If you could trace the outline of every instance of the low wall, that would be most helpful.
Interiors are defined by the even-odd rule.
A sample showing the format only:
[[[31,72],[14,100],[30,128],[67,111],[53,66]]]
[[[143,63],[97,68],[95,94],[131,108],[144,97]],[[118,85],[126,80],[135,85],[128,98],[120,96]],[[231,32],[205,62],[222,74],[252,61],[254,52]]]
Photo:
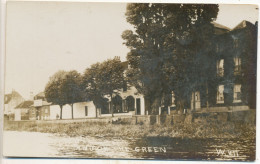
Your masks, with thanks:
[[[51,124],[65,124],[76,123],[80,122],[100,124],[124,124],[133,125],[137,124],[142,125],[147,125],[160,124],[168,126],[175,124],[187,124],[198,123],[217,122],[221,122],[221,123],[230,121],[231,122],[249,123],[256,124],[256,111],[253,109],[247,111],[229,112],[222,112],[216,113],[212,112],[206,113],[189,113],[185,114],[163,115],[154,115],[134,116],[128,117],[122,116],[118,117],[96,118],[81,119],[55,120],[29,120],[13,121],[9,121],[5,120],[5,126],[12,126],[21,127],[27,124]]]

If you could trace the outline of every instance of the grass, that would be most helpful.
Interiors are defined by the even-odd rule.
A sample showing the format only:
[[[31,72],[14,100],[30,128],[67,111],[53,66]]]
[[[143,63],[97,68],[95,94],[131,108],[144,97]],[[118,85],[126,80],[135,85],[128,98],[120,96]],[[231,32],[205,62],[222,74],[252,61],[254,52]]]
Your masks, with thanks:
[[[91,136],[114,137],[126,137],[130,138],[135,137],[152,137],[156,136],[165,137],[171,137],[194,138],[239,138],[254,138],[256,134],[256,130],[255,125],[247,123],[230,122],[220,123],[222,122],[202,123],[198,123],[186,124],[182,123],[171,125],[138,125],[116,124],[94,123],[89,122],[67,123],[68,124],[60,123],[48,123],[26,122],[10,122],[4,124],[4,130],[21,131],[39,132],[46,133],[54,133],[62,135],[67,135],[72,137],[77,136]]]

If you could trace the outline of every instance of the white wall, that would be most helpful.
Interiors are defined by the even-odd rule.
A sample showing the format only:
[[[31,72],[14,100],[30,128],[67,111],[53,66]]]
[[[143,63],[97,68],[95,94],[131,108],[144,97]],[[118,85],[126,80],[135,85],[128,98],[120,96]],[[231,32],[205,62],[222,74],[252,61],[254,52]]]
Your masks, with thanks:
[[[50,119],[53,119],[51,120],[56,119],[56,117],[57,113],[60,117],[60,106],[58,105],[50,105]]]
[[[8,104],[4,104],[4,114],[8,114]]]
[[[141,112],[140,110],[141,115],[145,115],[145,102],[143,97],[144,96],[140,97],[140,101],[141,105],[140,103],[140,108]]]
[[[73,106],[73,112],[74,118],[87,118],[96,117],[96,114],[95,107],[92,101],[88,101],[90,102],[85,102],[75,103]],[[63,106],[62,115],[62,119],[71,119],[71,106],[67,104]],[[57,105],[51,105],[50,108],[50,119],[56,119],[56,118],[57,113],[60,117],[60,107]],[[85,106],[88,106],[88,116],[85,116]]]
[[[14,110],[15,116],[14,120],[16,121],[20,121],[21,119],[21,109],[16,109]]]

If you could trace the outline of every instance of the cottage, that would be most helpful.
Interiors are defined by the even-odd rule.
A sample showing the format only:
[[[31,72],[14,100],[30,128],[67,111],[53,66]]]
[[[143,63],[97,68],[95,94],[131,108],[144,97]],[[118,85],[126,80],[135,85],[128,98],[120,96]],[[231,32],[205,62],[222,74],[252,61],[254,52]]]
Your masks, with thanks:
[[[96,110],[92,100],[87,102],[82,102],[74,103],[73,106],[73,116],[75,119],[82,118],[95,118],[96,116]],[[58,105],[50,105],[50,119],[52,120],[56,119],[60,119],[61,111],[60,106]],[[62,107],[62,119],[71,119],[72,117],[72,110],[71,105],[70,105],[67,104]],[[99,116],[99,113],[98,114]]]
[[[46,100],[44,92],[42,92],[38,93],[38,94],[34,96],[33,104],[31,108],[30,107],[29,115],[29,119],[32,120],[46,120],[50,119],[50,107],[51,103],[48,103]]]
[[[33,105],[33,101],[25,101],[23,102],[17,106],[15,108],[15,113],[14,111],[15,115],[14,120],[16,121],[25,120],[29,120],[29,111],[32,105]]]

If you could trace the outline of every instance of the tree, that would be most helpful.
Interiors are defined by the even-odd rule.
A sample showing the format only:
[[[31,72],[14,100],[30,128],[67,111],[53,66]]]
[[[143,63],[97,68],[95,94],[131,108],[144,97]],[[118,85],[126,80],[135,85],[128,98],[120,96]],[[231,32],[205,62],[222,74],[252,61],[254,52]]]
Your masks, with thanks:
[[[72,119],[74,118],[73,113],[73,104],[77,102],[81,102],[83,99],[82,83],[82,79],[81,74],[74,70],[66,73],[65,77],[63,80],[63,82],[60,88],[61,93],[65,96],[65,100],[66,104],[70,104],[71,108]]]
[[[70,104],[72,109],[72,120],[73,118],[73,104],[77,102],[79,102],[83,100],[83,95],[81,82],[81,78],[80,74],[76,71],[68,71],[70,72],[63,71],[59,71],[54,74],[54,75],[50,77],[50,79],[45,88],[45,93],[47,101],[51,102],[60,106],[61,109],[60,114],[60,119],[62,119],[62,111],[63,105],[68,104]]]
[[[59,71],[54,74],[54,75],[50,77],[49,81],[46,86],[45,89],[45,95],[48,102],[53,102],[51,103],[59,105],[61,110],[60,111],[60,119],[62,119],[62,113],[63,105],[67,104],[66,103],[66,98],[64,94],[62,92],[60,88],[62,88],[63,82],[63,81],[65,78],[67,73],[64,71]]]
[[[216,17],[218,12],[218,5],[186,4],[139,4],[128,4],[126,14],[127,21],[134,26],[135,31],[127,30],[123,32],[122,37],[125,41],[125,45],[131,50],[126,57],[131,67],[127,73],[130,83],[134,85],[140,93],[144,94],[150,105],[151,113],[157,113],[158,107],[161,103],[161,97],[167,97],[174,89],[178,108],[182,108],[187,105],[190,98],[191,92],[197,88],[201,82],[198,76],[203,74],[204,69],[202,63],[203,56],[209,55],[210,46],[208,45],[213,33],[213,27],[211,23]],[[207,81],[203,77],[203,82]]]
[[[97,85],[97,75],[99,72],[100,63],[96,63],[96,64],[91,65],[91,67],[86,69],[83,76],[83,83],[85,94],[88,99],[92,100],[95,106],[96,110],[96,117],[98,117],[97,110],[98,108],[102,106],[101,104],[103,103],[104,99],[102,95],[102,93],[100,89]]]
[[[96,108],[103,103],[106,96],[109,96],[111,100],[110,109],[113,117],[113,96],[114,94],[118,94],[120,92],[124,85],[124,74],[123,76],[124,69],[120,60],[120,58],[116,57],[113,59],[109,59],[101,63],[98,63],[91,66],[91,68],[86,69],[85,73],[84,74],[84,80],[85,90],[88,95],[93,101],[96,107]]]

